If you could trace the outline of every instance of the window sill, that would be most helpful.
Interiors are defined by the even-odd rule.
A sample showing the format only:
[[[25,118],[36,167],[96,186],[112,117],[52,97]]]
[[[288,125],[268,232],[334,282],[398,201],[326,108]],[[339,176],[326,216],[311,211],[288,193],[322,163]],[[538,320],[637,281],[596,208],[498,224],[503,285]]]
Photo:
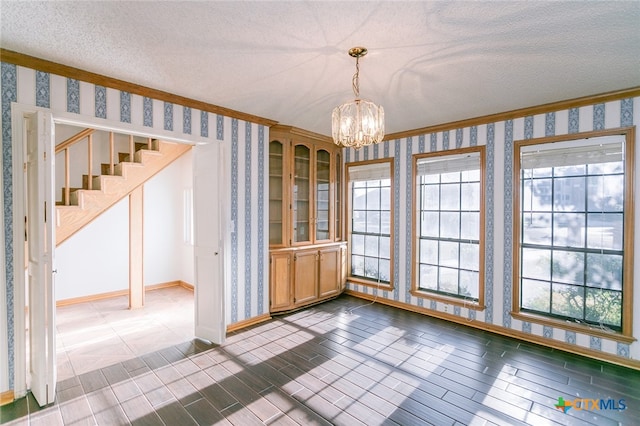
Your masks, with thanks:
[[[624,343],[630,344],[638,340],[632,336],[623,334],[613,330],[605,330],[591,325],[575,323],[546,317],[530,313],[516,312],[511,312],[512,317],[519,320],[536,323],[544,325],[576,332],[608,339]]]
[[[363,279],[365,278],[349,276],[347,278],[347,282],[359,285],[363,285],[369,287],[383,290],[388,291],[394,291],[394,286],[390,283],[384,283],[371,280]]]
[[[439,294],[432,293],[427,291],[413,289],[410,292],[413,296],[425,299],[433,300],[444,303],[462,307],[478,311],[483,311],[485,308],[485,306],[477,301],[460,299],[460,298],[451,297]]]

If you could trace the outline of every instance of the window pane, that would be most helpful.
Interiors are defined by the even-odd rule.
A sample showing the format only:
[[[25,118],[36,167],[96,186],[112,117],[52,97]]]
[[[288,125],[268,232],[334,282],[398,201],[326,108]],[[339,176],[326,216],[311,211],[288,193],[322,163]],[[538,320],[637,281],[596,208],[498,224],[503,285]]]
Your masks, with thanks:
[[[439,269],[439,290],[445,292],[453,294],[458,294],[458,269],[445,268],[441,267]]]
[[[522,280],[522,287],[521,291],[522,299],[522,308],[530,309],[542,312],[550,312],[550,297],[549,299],[550,285],[548,282],[544,282],[531,280]]]
[[[524,199],[528,206],[525,211],[533,210],[534,211],[551,211],[552,205],[551,203],[552,199],[552,179],[533,179],[525,181],[525,186]]]
[[[589,213],[587,218],[589,227],[587,238],[588,247],[591,248],[617,250],[623,250],[623,213],[617,213],[593,214]]]
[[[586,175],[586,165],[573,165],[571,166],[562,166],[554,168],[554,176],[567,176]]]
[[[421,231],[420,236],[427,237],[439,237],[439,213],[435,212],[423,212],[420,214],[421,218]]]
[[[586,308],[585,319],[594,322],[616,327],[621,327],[622,311],[622,292],[587,288],[586,303]]]
[[[422,188],[421,210],[439,210],[440,206],[439,199],[439,195],[440,187],[437,185],[423,185]]]
[[[552,169],[551,167],[541,168],[536,168],[532,169],[532,173],[533,177],[547,177],[552,175]]]
[[[624,205],[624,175],[614,175],[612,176],[589,176],[588,210],[594,212],[611,211],[618,212],[622,212]]]
[[[352,213],[352,232],[360,232],[364,233],[366,230],[366,211],[361,211],[363,210],[358,211],[354,210]]]
[[[460,238],[464,240],[479,240],[479,234],[480,226],[479,222],[480,218],[480,212],[462,212],[461,215],[461,233]]]
[[[419,287],[422,288],[432,290],[438,290],[437,283],[437,276],[438,268],[435,266],[424,265],[420,265],[420,278]]]
[[[572,177],[570,178],[556,178],[554,182],[553,197],[555,211],[567,211],[580,212],[585,211],[585,177]]]
[[[354,188],[353,191],[353,207],[351,207],[355,210],[362,210],[366,209],[366,196],[367,192],[366,188]]]
[[[422,239],[420,242],[420,263],[427,263],[435,265],[439,264],[438,263],[438,240],[426,240]]]
[[[380,210],[380,189],[378,188],[372,188],[374,189],[369,188],[367,192],[367,196],[366,207],[369,210]]]
[[[378,248],[379,242],[379,238],[376,236],[366,235],[365,238],[365,256],[378,257],[379,250]]]
[[[460,213],[456,212],[441,212],[441,218],[442,222],[441,224],[440,237],[445,238],[459,238],[460,226]]]
[[[381,223],[380,232],[382,234],[389,235],[390,233],[391,221],[391,216],[389,211],[382,211],[380,215],[380,219]]]
[[[624,173],[624,164],[623,160],[618,162],[601,163],[593,164],[588,164],[588,174],[601,174]]]
[[[387,187],[382,187],[380,190],[380,209],[383,210],[389,210],[391,209],[390,202],[391,199],[390,194],[390,189],[387,185]]]
[[[367,222],[366,233],[380,234],[380,211],[367,211]]]
[[[441,185],[441,210],[460,210],[460,185],[456,183],[454,184],[445,184]]]
[[[472,210],[476,211],[479,210],[480,202],[480,188],[479,183],[465,183],[461,185],[461,210]]]
[[[553,215],[554,220],[553,241],[556,246],[585,248],[585,215],[582,213],[560,213]]]
[[[455,242],[450,242],[440,241],[439,246],[439,251],[440,257],[439,261],[440,265],[452,267],[457,269],[459,262],[459,243]]]
[[[365,257],[361,256],[352,255],[351,262],[352,269],[351,274],[355,276],[364,276],[364,258]]]
[[[378,260],[377,258],[365,257],[365,273],[364,275],[365,277],[377,280],[379,275],[378,268]]]
[[[550,280],[550,263],[551,255],[550,257],[551,250],[538,249],[522,248],[522,277],[529,278],[538,279],[547,281]]]
[[[379,262],[379,277],[380,281],[389,282],[390,282],[390,260],[384,259],[380,259]]]
[[[622,265],[623,257],[618,255],[594,254],[588,253],[587,258],[586,278],[588,286],[598,287],[607,289],[622,290]]]
[[[528,213],[523,216],[523,242],[527,243],[549,245],[551,242],[551,213]]]
[[[475,272],[460,270],[460,295],[472,298],[478,300],[479,278],[479,273]]]
[[[553,253],[553,281],[582,285],[584,282],[584,253],[576,252],[571,252],[555,250]]]
[[[390,259],[390,238],[388,237],[380,237],[379,239],[380,243],[379,250],[379,257],[383,259]]]
[[[551,311],[553,314],[582,319],[583,317],[584,293],[584,287],[580,286],[576,286],[559,284],[553,284],[552,301],[552,307]]]
[[[470,244],[460,243],[460,267],[464,269],[468,269],[478,271],[479,269],[479,244]]]
[[[353,234],[351,239],[352,241],[352,245],[351,250],[352,254],[357,254],[361,255],[364,254],[364,237],[363,235]]]
[[[465,170],[461,172],[461,180],[464,182],[469,182],[478,181],[479,183],[480,177],[480,172],[479,168],[474,170]]]
[[[460,172],[452,172],[450,173],[443,173],[439,176],[441,176],[441,182],[444,183],[459,182],[460,180]]]

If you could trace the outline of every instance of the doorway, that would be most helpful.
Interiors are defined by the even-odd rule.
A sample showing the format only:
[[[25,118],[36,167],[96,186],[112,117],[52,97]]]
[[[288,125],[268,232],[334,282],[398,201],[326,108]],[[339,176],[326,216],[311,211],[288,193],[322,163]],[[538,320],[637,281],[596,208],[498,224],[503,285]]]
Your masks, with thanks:
[[[55,241],[55,236],[47,236],[43,233],[26,236],[21,225],[26,217],[28,224],[40,224],[36,214],[29,209],[29,205],[39,206],[46,205],[51,211],[46,215],[49,225],[54,222],[52,194],[45,195],[43,184],[35,188],[34,179],[27,179],[24,174],[28,150],[28,130],[31,117],[41,117],[37,122],[38,151],[46,145],[51,150],[55,141],[54,122],[87,127],[97,127],[107,130],[131,132],[131,129],[119,129],[116,122],[113,126],[105,126],[105,121],[96,119],[82,122],[62,117],[55,118],[47,109],[12,104],[13,163],[13,199],[14,295],[14,394],[16,399],[26,395],[27,389],[33,390],[34,383],[44,383],[45,397],[36,397],[39,404],[44,405],[52,401],[55,394],[56,370],[54,270],[55,244],[50,244],[50,254],[46,257],[49,272],[42,272],[37,282],[44,287],[41,291],[29,291],[30,298],[28,316],[24,315],[27,291],[24,273],[25,255],[21,249],[28,239],[30,249],[40,244],[35,243]],[[224,216],[219,197],[224,179],[212,171],[224,170],[221,158],[222,145],[218,143],[195,145],[193,169],[194,178],[193,183],[195,252],[194,273],[194,336],[216,343],[221,343],[225,336],[223,251],[221,233]],[[39,328],[45,329],[48,337],[46,350],[33,350],[33,339],[40,334]],[[26,353],[30,354],[30,381],[27,380]],[[53,168],[43,175],[50,182],[53,177]],[[28,195],[35,198],[35,202],[27,204],[25,199]],[[44,300],[33,300],[34,295],[44,295]],[[27,322],[29,326],[29,342],[26,337]],[[53,166],[53,157],[50,153],[47,157]],[[199,157],[206,160],[205,164],[194,159]],[[44,312],[45,317],[35,312]],[[149,137],[159,137],[145,133]]]

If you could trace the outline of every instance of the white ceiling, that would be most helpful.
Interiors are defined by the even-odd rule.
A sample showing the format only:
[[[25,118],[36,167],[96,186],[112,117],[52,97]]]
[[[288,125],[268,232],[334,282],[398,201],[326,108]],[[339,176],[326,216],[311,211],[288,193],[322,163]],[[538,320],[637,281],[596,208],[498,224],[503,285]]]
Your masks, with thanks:
[[[355,70],[355,60],[346,53],[353,46],[366,46],[370,53],[360,61],[361,96],[385,106],[387,134],[546,103],[640,86],[640,1],[566,2],[561,1],[491,2],[417,1],[413,2],[243,1],[157,2],[138,1],[22,2],[0,1],[0,47],[273,120],[330,136],[330,117],[333,107],[352,98],[351,78]]]

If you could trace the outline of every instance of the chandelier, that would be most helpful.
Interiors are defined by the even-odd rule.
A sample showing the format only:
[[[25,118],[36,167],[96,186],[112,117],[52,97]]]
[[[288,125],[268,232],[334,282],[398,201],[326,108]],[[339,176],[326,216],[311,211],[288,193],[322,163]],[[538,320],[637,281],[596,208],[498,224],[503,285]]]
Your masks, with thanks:
[[[360,99],[359,86],[359,59],[367,54],[367,49],[363,47],[354,47],[349,50],[348,54],[356,59],[356,71],[352,79],[352,86],[355,97],[354,101],[345,103],[334,108],[332,115],[332,135],[335,144],[347,147],[359,148],[368,145],[381,142],[384,136],[384,111],[382,106],[379,106],[368,100]]]

